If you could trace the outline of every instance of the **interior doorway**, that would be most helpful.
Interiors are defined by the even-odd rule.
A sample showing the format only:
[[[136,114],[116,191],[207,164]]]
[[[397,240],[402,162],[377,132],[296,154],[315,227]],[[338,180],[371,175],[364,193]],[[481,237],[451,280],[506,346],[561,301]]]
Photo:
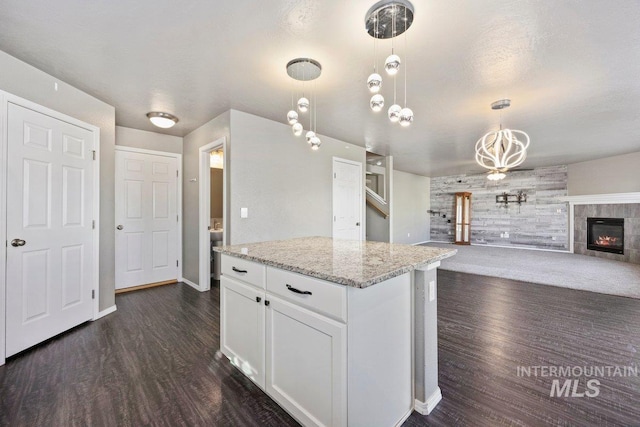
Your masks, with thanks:
[[[227,212],[227,181],[229,161],[226,152],[226,138],[221,138],[199,148],[200,159],[199,166],[199,248],[199,282],[198,287],[200,291],[206,291],[210,289],[213,275],[219,274],[219,260],[217,264],[212,250],[213,246],[227,244],[229,236],[229,220]]]

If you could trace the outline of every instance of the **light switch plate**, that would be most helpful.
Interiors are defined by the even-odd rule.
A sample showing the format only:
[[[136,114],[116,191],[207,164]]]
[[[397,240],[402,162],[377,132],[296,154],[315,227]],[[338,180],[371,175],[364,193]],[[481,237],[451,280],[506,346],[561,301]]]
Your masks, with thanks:
[[[430,302],[435,300],[435,281],[430,281],[429,284],[429,300]]]
[[[241,213],[240,211],[241,218],[248,218],[248,208],[244,207],[242,208],[241,209]]]

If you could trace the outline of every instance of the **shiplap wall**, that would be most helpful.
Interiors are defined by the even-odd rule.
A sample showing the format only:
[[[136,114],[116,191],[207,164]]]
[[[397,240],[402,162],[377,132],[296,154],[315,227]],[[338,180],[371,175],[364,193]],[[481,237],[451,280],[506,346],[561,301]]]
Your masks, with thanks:
[[[454,193],[464,191],[472,193],[471,214],[471,244],[479,244],[561,250],[569,250],[567,204],[557,199],[567,195],[567,167],[562,165],[535,169],[528,171],[517,171],[509,172],[504,180],[494,182],[487,179],[485,174],[473,175],[461,175],[431,178],[431,210],[440,214],[431,214],[431,241],[453,242],[455,221],[454,214]],[[515,194],[522,190],[527,196],[527,201],[519,206],[515,203],[503,204],[496,203],[496,196],[504,192]]]

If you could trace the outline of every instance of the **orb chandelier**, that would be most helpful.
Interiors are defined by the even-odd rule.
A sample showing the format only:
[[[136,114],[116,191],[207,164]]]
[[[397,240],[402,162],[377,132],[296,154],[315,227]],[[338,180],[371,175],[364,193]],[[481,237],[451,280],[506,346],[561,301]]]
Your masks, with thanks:
[[[313,150],[318,150],[322,142],[316,134],[317,120],[317,116],[315,86],[309,90],[308,95],[305,91],[305,82],[311,81],[316,79],[320,76],[322,68],[319,62],[309,58],[297,58],[288,62],[286,66],[287,74],[293,79],[302,83],[302,89],[301,94],[294,106],[294,92],[292,89],[291,106],[291,110],[286,114],[287,123],[292,126],[292,131],[295,136],[301,136],[304,132],[304,127],[302,123],[303,116],[308,113],[309,119],[309,129],[305,135],[307,142]]]
[[[490,171],[487,177],[490,180],[496,181],[504,178],[507,171],[520,165],[525,161],[528,147],[530,143],[530,138],[525,132],[517,130],[503,129],[500,123],[500,130],[489,132],[477,141],[475,148],[476,153],[475,158],[477,163]],[[510,99],[502,99],[491,104],[491,108],[495,110],[500,110],[510,106]]]
[[[413,22],[414,14],[413,4],[406,0],[382,0],[373,5],[365,15],[365,24],[368,34],[374,38],[374,52],[373,71],[367,80],[367,86],[372,95],[370,102],[370,107],[375,113],[383,110],[385,101],[384,97],[380,92],[382,88],[382,76],[378,73],[377,62],[377,44],[379,39],[391,39],[391,54],[386,58],[384,66],[385,71],[393,80],[393,104],[387,109],[387,116],[392,123],[398,123],[404,127],[409,126],[414,121],[414,113],[407,105],[407,62],[405,57],[404,63],[394,50],[394,38],[405,33],[405,56],[407,48],[406,32]],[[402,64],[404,71],[404,108],[397,103],[397,78]]]

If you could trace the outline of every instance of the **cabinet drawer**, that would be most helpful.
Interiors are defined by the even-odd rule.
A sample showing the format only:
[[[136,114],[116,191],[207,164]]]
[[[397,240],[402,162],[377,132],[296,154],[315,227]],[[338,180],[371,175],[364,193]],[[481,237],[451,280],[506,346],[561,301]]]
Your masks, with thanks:
[[[221,260],[221,269],[222,275],[240,280],[262,289],[265,289],[265,266],[261,264],[239,258],[226,255],[222,255]]]
[[[267,291],[280,296],[294,303],[309,309],[336,319],[346,323],[346,287],[328,282],[271,267],[267,267]]]

